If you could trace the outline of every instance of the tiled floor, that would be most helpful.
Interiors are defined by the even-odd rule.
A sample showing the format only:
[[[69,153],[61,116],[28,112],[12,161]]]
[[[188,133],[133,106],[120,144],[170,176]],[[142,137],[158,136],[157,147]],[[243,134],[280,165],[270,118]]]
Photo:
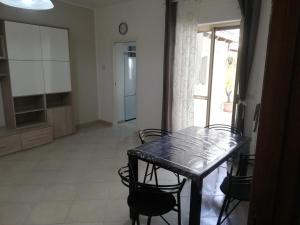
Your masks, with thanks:
[[[75,135],[57,140],[51,144],[30,150],[0,158],[0,225],[123,225],[131,224],[128,218],[128,208],[126,204],[127,189],[121,185],[117,172],[117,168],[127,163],[126,150],[140,144],[136,134],[134,123],[127,123],[115,128],[108,128],[97,126],[82,129]],[[220,205],[223,197],[211,191],[204,191],[205,195],[203,202],[203,224],[215,224]],[[228,224],[245,224],[247,206],[239,208]],[[172,224],[176,224],[176,214],[170,213],[167,217]],[[183,202],[188,205],[188,184],[183,195]],[[158,218],[154,218],[152,224],[155,225],[165,224]],[[169,177],[168,172],[160,171],[161,180]],[[183,213],[183,217],[187,219],[187,213]],[[218,190],[218,188],[208,190]],[[217,183],[213,181],[208,183]],[[216,179],[212,177],[208,179]]]

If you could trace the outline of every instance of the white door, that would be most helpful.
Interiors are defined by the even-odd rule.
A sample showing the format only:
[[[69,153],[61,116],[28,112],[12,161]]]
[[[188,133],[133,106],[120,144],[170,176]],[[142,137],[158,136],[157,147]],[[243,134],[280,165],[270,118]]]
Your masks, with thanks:
[[[40,26],[41,34],[41,38],[42,48],[43,60],[67,61],[69,61],[69,52],[68,35],[68,31],[64,29],[52,28],[48,27],[44,27]]]
[[[7,46],[8,58],[11,60],[42,60],[41,43],[39,26],[20,23],[12,22],[5,21],[5,29]]]
[[[45,89],[43,75],[43,66],[41,61],[11,61],[13,60],[9,61],[10,76],[11,80],[12,94],[14,97],[19,96],[25,96],[32,95],[43,94],[45,93]]]
[[[43,61],[44,73],[45,83],[46,93],[53,93],[70,92],[71,90],[71,83],[70,66],[69,62],[49,61]]]

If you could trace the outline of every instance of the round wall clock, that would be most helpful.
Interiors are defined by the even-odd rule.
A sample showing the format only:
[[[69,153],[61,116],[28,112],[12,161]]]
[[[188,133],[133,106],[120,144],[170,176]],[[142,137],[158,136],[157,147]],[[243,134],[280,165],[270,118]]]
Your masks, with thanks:
[[[128,26],[127,23],[123,22],[121,24],[120,22],[119,28],[119,32],[121,35],[125,35],[126,34],[128,30]]]

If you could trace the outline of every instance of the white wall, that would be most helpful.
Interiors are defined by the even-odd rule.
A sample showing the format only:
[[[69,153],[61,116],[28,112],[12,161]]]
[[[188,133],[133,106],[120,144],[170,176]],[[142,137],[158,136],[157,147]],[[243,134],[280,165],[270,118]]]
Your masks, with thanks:
[[[54,9],[45,11],[40,11],[24,10],[0,5],[0,18],[15,21],[50,26],[69,28],[70,48],[71,67],[75,108],[75,115],[77,123],[83,123],[98,120],[97,85],[95,48],[94,21],[94,12],[88,9],[74,6],[54,0]],[[3,119],[1,116],[2,112],[0,109],[0,126]]]
[[[113,5],[102,8],[96,10],[95,22],[96,30],[96,37],[98,72],[98,83],[100,100],[99,105],[100,119],[111,122],[113,121],[113,64],[112,62],[113,42],[126,41],[137,41],[137,124],[138,128],[157,127],[161,126],[162,97],[163,81],[163,64],[164,42],[164,21],[165,7],[162,0],[133,0],[131,1]],[[128,25],[128,34],[124,36],[120,35],[118,31],[118,27],[121,22],[126,22]]]
[[[241,15],[239,7],[238,0],[202,0],[200,4],[200,7],[198,11],[199,18],[199,22],[202,23],[215,23],[228,21],[239,20],[241,19]]]
[[[266,57],[269,28],[270,18],[271,14],[272,0],[263,0],[262,5],[260,17],[258,34],[257,39],[255,52],[253,64],[250,78],[248,91],[246,101],[247,106],[245,116],[245,135],[252,137],[251,148],[251,152],[255,152],[256,140],[256,135],[258,134],[252,132],[253,130],[253,118],[256,104],[261,103],[262,90],[264,74]]]
[[[164,0],[133,0],[131,1],[113,5],[102,8],[96,10],[95,20],[98,73],[99,119],[111,122],[113,121],[113,75],[112,50],[113,42],[122,41],[137,41],[137,128],[161,127],[163,83],[163,70],[165,7]],[[199,23],[213,23],[240,19],[240,12],[238,6],[237,0],[202,0],[199,10]],[[118,33],[118,26],[122,22],[127,22],[129,27],[128,34],[123,36]]]

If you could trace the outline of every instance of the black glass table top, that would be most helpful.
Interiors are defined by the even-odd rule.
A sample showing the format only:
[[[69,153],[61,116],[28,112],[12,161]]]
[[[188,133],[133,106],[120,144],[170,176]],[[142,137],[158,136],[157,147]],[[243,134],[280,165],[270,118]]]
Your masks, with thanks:
[[[195,127],[191,127],[175,132],[161,138],[145,144],[131,150],[128,150],[128,155],[133,156],[145,161],[153,163],[159,166],[180,174],[189,178],[200,178],[205,176],[222,163],[231,155],[245,146],[250,140],[250,138],[245,137],[233,134],[227,131],[222,131],[205,128]]]

